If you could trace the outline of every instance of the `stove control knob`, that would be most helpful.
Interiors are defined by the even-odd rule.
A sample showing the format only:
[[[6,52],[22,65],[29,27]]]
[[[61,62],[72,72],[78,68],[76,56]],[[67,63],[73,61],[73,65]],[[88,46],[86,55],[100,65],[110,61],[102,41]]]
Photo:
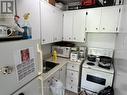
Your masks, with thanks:
[[[20,93],[19,95],[26,95],[24,93]]]

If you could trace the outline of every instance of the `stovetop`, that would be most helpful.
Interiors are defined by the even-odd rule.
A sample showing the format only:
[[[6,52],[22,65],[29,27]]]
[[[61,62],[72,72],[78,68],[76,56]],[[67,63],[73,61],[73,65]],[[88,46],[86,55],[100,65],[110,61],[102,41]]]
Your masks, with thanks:
[[[97,70],[104,72],[110,73],[114,73],[114,68],[112,63],[110,69],[106,69],[98,66],[99,62],[98,61],[94,62],[86,60],[85,60],[82,66],[85,68]],[[92,65],[92,63],[93,63],[93,64]]]

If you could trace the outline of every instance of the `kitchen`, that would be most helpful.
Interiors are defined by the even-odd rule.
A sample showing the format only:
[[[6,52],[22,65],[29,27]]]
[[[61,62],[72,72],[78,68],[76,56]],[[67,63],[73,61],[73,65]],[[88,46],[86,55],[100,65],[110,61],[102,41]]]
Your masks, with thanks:
[[[0,90],[1,95],[53,95],[53,88],[51,89],[51,82],[53,81],[62,82],[63,89],[55,90],[57,92],[62,91],[66,88],[66,95],[74,95],[80,91],[80,88],[86,88],[82,90],[91,90],[86,93],[90,93],[90,95],[97,95],[96,91],[91,91],[99,87],[102,89],[107,86],[113,84],[114,91],[114,95],[125,95],[127,86],[125,77],[127,76],[126,72],[126,49],[127,49],[126,45],[127,39],[126,27],[127,19],[126,15],[127,11],[127,4],[126,0],[119,5],[102,7],[81,9],[79,10],[72,10],[70,6],[71,11],[63,11],[53,6],[44,0],[15,0],[15,10],[13,14],[4,15],[6,14],[0,14],[0,25],[12,26],[12,23],[14,23],[14,15],[16,14],[22,19],[25,13],[30,13],[29,23],[32,30],[32,38],[23,40],[16,39],[16,41],[10,41],[15,39],[13,38],[7,38],[8,41],[2,41],[6,39],[2,39],[0,47],[1,48],[0,52],[2,57],[0,58],[1,62],[0,67],[1,68],[0,73],[1,73],[0,84],[1,85]],[[100,68],[92,66],[87,67],[87,66],[82,64],[83,68],[81,68],[82,60],[82,58],[85,60],[85,56],[81,57],[81,60],[77,60],[77,53],[81,51],[87,51],[82,53],[89,55],[106,56],[113,57],[114,70],[110,70],[104,69],[101,71]],[[91,83],[94,81],[91,77],[90,80],[85,83],[82,83],[86,78],[85,74],[82,74],[82,69],[90,71],[89,70],[90,67],[92,72],[97,78],[97,74],[106,75],[106,77],[103,76],[102,80],[104,81],[103,78],[106,79],[106,83],[108,85],[103,86],[97,83]],[[60,56],[58,51],[55,53],[56,48],[60,49],[65,50],[66,54],[66,47],[74,47],[69,50],[74,52],[69,55],[72,55],[71,60],[70,58],[58,57],[56,55]],[[29,52],[30,62],[28,65],[22,65],[20,55],[20,54],[23,51]],[[51,69],[44,74],[45,64],[50,64]],[[54,46],[59,46],[54,49],[52,47]],[[101,74],[102,71],[107,73]],[[55,65],[51,62],[55,61]],[[8,46],[10,48],[4,48]],[[88,60],[86,56],[86,61],[84,63]],[[23,70],[25,72],[19,72]],[[64,91],[63,93],[58,95],[63,95]],[[37,64],[32,65],[36,62]],[[110,78],[111,80],[107,82]],[[76,6],[74,9],[78,7]],[[100,70],[101,72],[97,72]]]

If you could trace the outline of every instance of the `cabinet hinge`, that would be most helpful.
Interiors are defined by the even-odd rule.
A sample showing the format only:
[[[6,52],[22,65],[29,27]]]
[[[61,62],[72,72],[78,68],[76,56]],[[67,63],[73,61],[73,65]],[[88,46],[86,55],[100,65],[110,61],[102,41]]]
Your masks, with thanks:
[[[119,14],[121,11],[121,7],[119,10]]]

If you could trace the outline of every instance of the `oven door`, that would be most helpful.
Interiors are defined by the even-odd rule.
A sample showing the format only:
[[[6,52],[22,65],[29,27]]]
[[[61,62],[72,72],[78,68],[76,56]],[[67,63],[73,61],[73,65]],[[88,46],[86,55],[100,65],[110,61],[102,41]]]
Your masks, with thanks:
[[[104,72],[102,71],[98,71],[93,69],[87,68],[83,68],[82,71],[81,87],[83,89],[89,90],[94,92],[98,92],[103,89],[103,88],[108,86],[112,86],[113,76],[113,74]]]

